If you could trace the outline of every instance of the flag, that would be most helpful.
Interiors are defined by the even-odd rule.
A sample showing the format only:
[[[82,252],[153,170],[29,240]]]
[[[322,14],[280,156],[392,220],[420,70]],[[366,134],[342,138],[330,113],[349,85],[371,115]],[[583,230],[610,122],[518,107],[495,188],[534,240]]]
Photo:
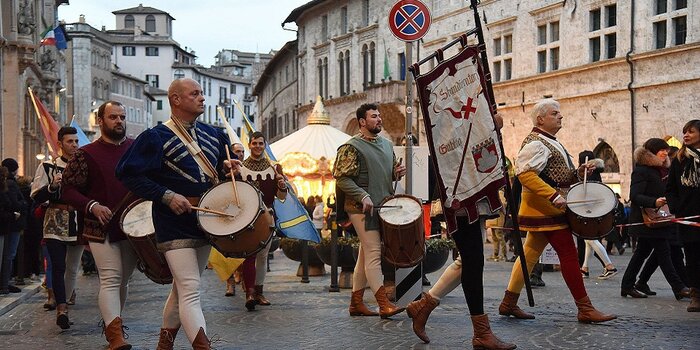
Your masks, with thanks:
[[[56,44],[56,40],[55,36],[54,29],[49,27],[43,33],[42,31],[41,38],[42,36],[41,43],[40,41],[41,46],[53,46]]]
[[[227,118],[225,116],[221,107],[217,105],[217,111],[223,123],[230,141],[230,145],[237,143],[243,145],[246,153],[249,153],[248,145],[247,143],[243,143],[232,127],[228,122]]]
[[[320,236],[313,223],[308,213],[299,200],[290,183],[286,180],[288,192],[285,201],[275,198],[273,205],[275,216],[275,224],[281,234],[289,238],[300,239],[320,243]],[[248,141],[250,135],[256,130],[236,99],[232,100],[241,113],[243,118],[245,133],[241,131],[241,138]],[[277,161],[266,141],[265,152],[266,157],[272,162],[277,162]]]
[[[71,121],[70,126],[75,128],[77,131],[78,141],[79,147],[83,147],[91,142],[82,129],[75,120],[74,117]]]
[[[388,53],[388,49],[385,44],[384,66],[384,79],[387,80],[390,76],[391,75],[389,62]]]
[[[242,264],[245,259],[235,258],[227,258],[221,254],[218,250],[212,247],[211,250],[208,261],[212,268],[215,272],[222,282],[226,282],[236,269]]]
[[[60,128],[57,122],[53,118],[43,104],[34,93],[30,86],[28,87],[29,95],[40,123],[42,132],[46,140],[51,156],[55,159],[59,156],[58,153],[59,148],[58,143],[58,132]]]
[[[56,46],[60,50],[67,49],[67,44],[66,35],[64,29],[59,25],[52,28],[47,28],[41,35],[42,39],[41,42],[41,46]]]

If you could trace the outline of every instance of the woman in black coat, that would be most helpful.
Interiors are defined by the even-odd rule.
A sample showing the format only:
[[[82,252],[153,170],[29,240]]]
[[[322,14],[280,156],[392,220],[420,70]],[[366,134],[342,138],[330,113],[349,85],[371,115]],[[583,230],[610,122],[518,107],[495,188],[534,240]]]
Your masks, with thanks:
[[[671,212],[678,217],[700,215],[700,120],[696,119],[686,123],[683,129],[683,146],[679,151],[678,155],[671,165],[667,187],[667,199]],[[686,253],[686,268],[688,283],[691,288],[691,302],[687,309],[688,312],[700,312],[700,227],[685,225],[679,225],[679,233]]]
[[[663,139],[651,138],[644,143],[643,147],[636,149],[634,153],[635,167],[631,176],[630,197],[632,204],[630,218],[631,223],[643,222],[642,213],[642,208],[660,208],[666,204],[666,185],[670,163],[668,156],[669,146]],[[644,261],[651,255],[652,251],[656,251],[658,262],[666,280],[670,284],[677,299],[690,296],[690,290],[684,284],[674,269],[671,258],[668,237],[675,233],[675,226],[652,228],[642,225],[630,227],[630,234],[637,235],[638,243],[623,277],[621,288],[621,295],[637,298],[647,298],[646,294],[642,293],[639,289],[649,289],[646,285],[635,284],[635,281]]]

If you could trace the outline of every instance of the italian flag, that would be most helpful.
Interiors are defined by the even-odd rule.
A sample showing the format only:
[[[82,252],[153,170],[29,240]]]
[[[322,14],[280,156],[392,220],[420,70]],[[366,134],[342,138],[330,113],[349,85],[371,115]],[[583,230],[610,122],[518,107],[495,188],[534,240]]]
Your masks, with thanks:
[[[49,27],[41,34],[42,39],[41,40],[41,45],[44,46],[55,46],[56,44],[56,40],[54,30],[53,28]]]

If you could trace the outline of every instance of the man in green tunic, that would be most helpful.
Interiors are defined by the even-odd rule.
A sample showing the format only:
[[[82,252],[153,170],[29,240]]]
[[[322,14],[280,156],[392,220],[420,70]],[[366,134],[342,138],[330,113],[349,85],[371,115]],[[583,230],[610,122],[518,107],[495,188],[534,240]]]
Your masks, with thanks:
[[[379,306],[379,314],[383,319],[404,311],[388,300],[383,284],[383,277],[381,269],[381,245],[378,216],[373,207],[378,205],[387,197],[393,194],[392,181],[401,179],[406,171],[405,165],[397,164],[392,143],[379,135],[382,129],[382,120],[376,104],[363,104],[355,111],[361,132],[339,147],[333,175],[336,179],[338,206],[338,219],[349,218],[360,240],[359,253],[353,276],[353,290],[349,310],[350,316],[377,316],[376,312],[369,310],[363,301],[364,291],[368,283],[372,290]]]

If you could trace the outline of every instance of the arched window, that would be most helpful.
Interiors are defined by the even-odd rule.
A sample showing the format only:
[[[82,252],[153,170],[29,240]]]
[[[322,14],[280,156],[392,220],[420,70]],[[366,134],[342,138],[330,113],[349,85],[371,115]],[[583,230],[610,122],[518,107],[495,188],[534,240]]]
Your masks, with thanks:
[[[103,97],[105,100],[109,100],[110,94],[110,87],[109,83],[105,83],[103,93]]]
[[[597,158],[604,160],[604,168],[603,173],[619,173],[620,169],[618,158],[614,150],[609,144],[604,141],[600,141],[600,143],[594,148],[593,152]]]
[[[174,79],[181,79],[185,77],[185,75],[184,70],[180,69],[176,69],[174,73]]]
[[[322,59],[319,59],[317,64],[318,78],[319,85],[318,88],[318,95],[323,96],[323,84],[324,86],[323,77],[323,63]]]
[[[369,57],[370,63],[369,61],[370,70],[369,84],[374,84],[375,82],[375,60],[376,62],[375,55],[375,43],[371,41],[369,49]]]
[[[362,46],[362,53],[361,51],[363,70],[363,89],[367,89],[370,80],[369,79],[369,52],[368,47],[366,44]]]
[[[342,50],[338,56],[339,78],[339,95],[343,97],[346,93],[345,86],[345,77],[344,52],[343,53]]]
[[[326,56],[323,60],[323,64],[324,84],[324,88],[323,93],[324,91],[323,97],[327,99],[329,95],[328,90],[328,75],[329,71],[328,64],[328,59]]]
[[[345,77],[346,78],[345,83],[345,90],[346,94],[350,94],[350,80],[351,82],[350,74],[350,54],[349,50],[346,50],[345,55],[345,68],[346,72]]]
[[[134,17],[131,15],[126,15],[124,19],[124,27],[127,28],[134,28],[135,24]]]
[[[150,15],[146,16],[146,27],[145,31],[148,32],[155,32],[156,30],[156,21],[154,16],[153,15]]]

